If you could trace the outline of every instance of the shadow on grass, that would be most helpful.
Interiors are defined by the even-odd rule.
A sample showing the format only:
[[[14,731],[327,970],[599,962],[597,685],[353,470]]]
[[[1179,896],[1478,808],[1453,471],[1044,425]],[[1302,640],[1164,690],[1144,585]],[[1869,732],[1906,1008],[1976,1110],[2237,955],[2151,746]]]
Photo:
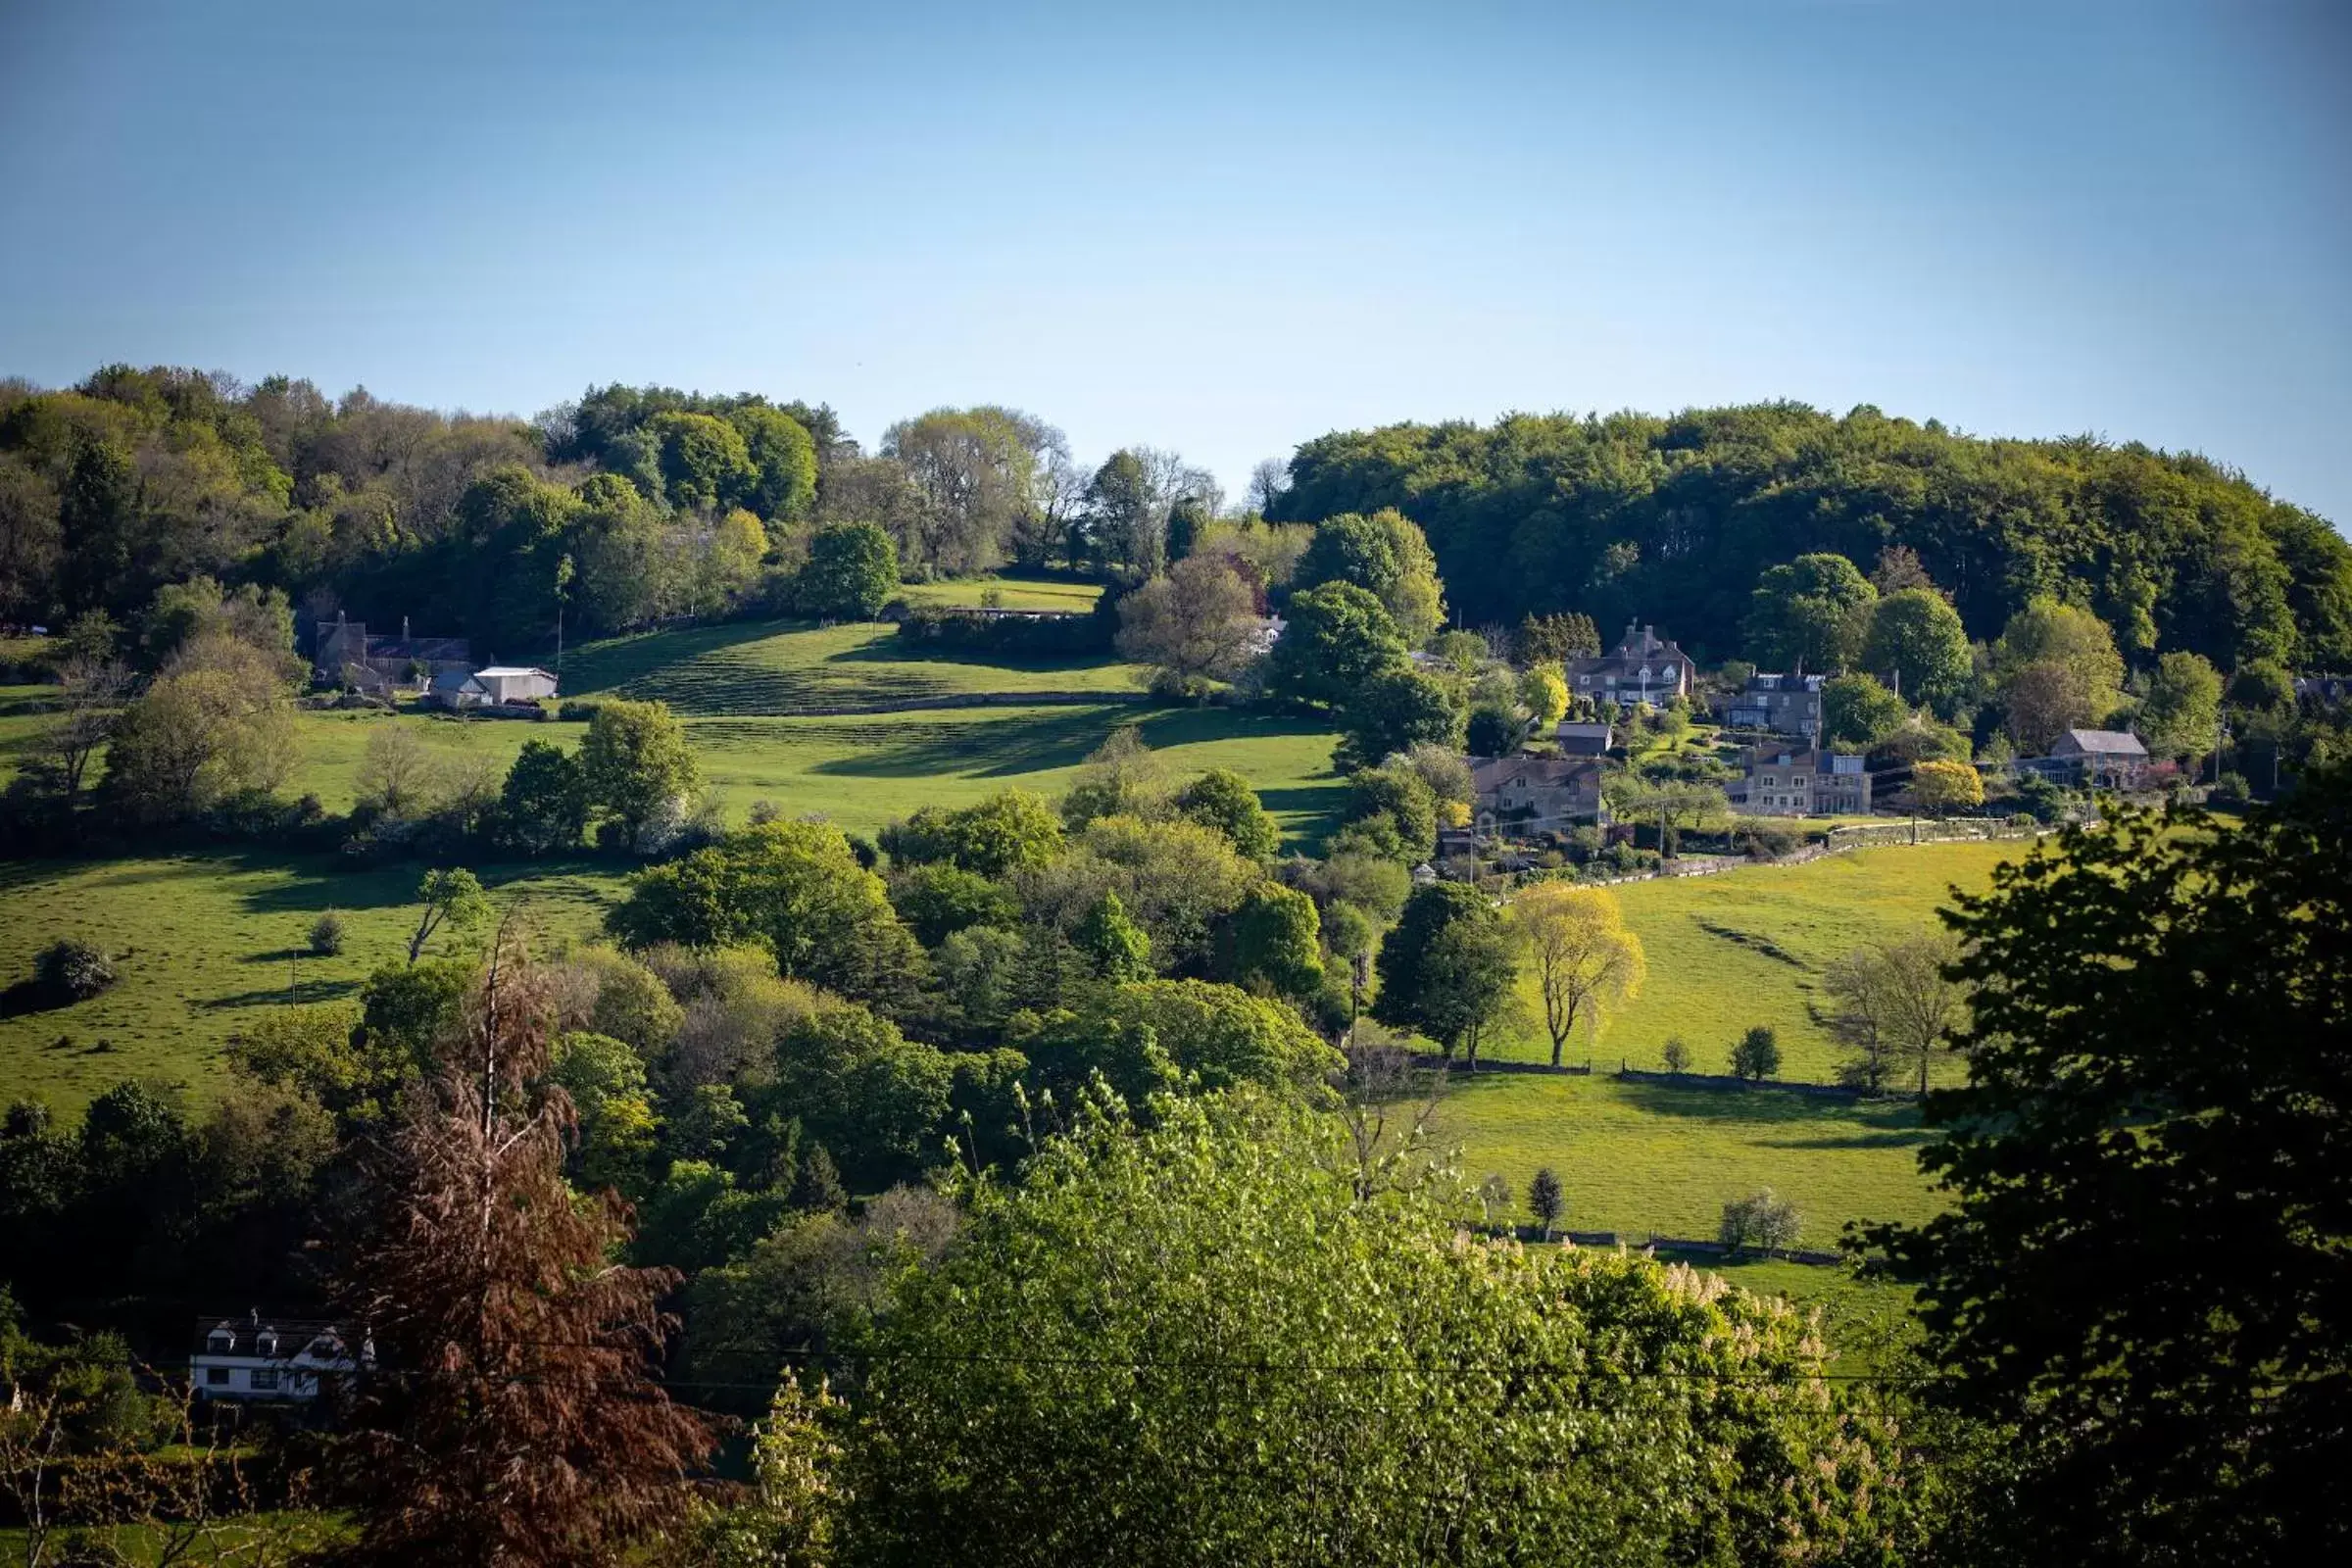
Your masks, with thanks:
[[[198,1004],[208,1009],[224,1009],[281,1004],[306,1004],[321,1003],[354,995],[360,990],[362,982],[354,978],[329,979],[316,978],[301,981],[291,986],[260,988],[207,999]]]
[[[585,696],[611,692],[644,681],[663,670],[709,654],[763,640],[785,632],[811,629],[811,622],[793,620],[736,622],[617,637],[575,649],[566,660],[564,695]]]
[[[925,724],[918,721],[889,727],[895,737],[853,755],[819,761],[809,771],[833,776],[902,778],[948,774],[985,777],[1014,775],[1077,765],[1121,724],[1132,720],[1126,709],[1073,707],[1054,710],[1009,710],[981,721]]]
[[[63,1010],[72,1004],[73,998],[64,996],[35,980],[25,979],[0,990],[0,1019],[8,1019]]]
[[[1918,1128],[1918,1109],[1908,1104],[1807,1095],[1765,1084],[1749,1089],[1681,1089],[1663,1085],[1618,1082],[1615,1090],[1626,1102],[1647,1113],[1695,1119],[1775,1124],[1800,1124],[1833,1121],[1860,1125],[1876,1136],[1909,1132]]]
[[[1935,1135],[1927,1129],[1916,1127],[1906,1131],[1894,1130],[1855,1134],[1848,1136],[1768,1140],[1770,1147],[1794,1150],[1854,1150],[1916,1149],[1932,1141]]]

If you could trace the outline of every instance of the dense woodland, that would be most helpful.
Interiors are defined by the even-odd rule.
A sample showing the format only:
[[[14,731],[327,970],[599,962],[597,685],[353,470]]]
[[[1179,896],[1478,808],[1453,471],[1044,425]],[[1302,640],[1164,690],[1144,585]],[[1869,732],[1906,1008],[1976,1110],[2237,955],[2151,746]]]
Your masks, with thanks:
[[[1470,624],[1580,609],[1609,630],[1635,615],[1675,634],[1701,657],[1726,658],[1761,572],[1807,553],[1838,552],[1866,569],[1886,546],[1907,547],[1949,594],[1972,639],[1989,640],[2034,597],[2079,601],[2111,624],[2127,657],[2139,663],[2159,648],[2195,652],[2227,671],[2258,659],[2305,668],[2352,666],[2352,547],[2327,522],[2208,459],[2082,438],[2047,441],[1983,440],[1859,407],[1841,418],[1793,403],[1651,415],[1514,416],[1488,427],[1462,422],[1334,433],[1301,444],[1269,516],[1300,520],[1395,506],[1426,531],[1456,612]]]

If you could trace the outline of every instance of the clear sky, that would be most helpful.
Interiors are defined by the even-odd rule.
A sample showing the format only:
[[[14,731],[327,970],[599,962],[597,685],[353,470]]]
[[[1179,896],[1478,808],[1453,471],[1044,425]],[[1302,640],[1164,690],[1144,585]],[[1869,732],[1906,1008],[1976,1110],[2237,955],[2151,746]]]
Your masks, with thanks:
[[[64,384],[112,360],[295,374],[410,403],[529,413],[612,379],[829,401],[869,446],[892,418],[943,404],[1009,403],[1063,425],[1083,459],[1133,441],[1177,448],[1239,491],[1252,463],[1331,428],[1529,410],[1651,409],[1790,396],[1839,412],[1859,402],[1986,434],[2099,434],[2203,451],[2345,525],[2352,503],[2352,6],[2249,0],[2204,7],[1806,3],[1640,5],[863,5],[126,4],[106,0],[0,0],[0,371]]]

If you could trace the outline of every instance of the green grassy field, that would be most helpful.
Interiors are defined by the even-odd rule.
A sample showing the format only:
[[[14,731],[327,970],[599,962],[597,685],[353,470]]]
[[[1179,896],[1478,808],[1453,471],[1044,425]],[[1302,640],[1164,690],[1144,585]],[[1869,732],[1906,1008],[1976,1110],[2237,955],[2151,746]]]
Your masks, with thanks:
[[[909,604],[981,609],[985,596],[993,590],[1000,596],[1000,609],[1084,612],[1092,610],[1103,590],[1101,583],[1047,577],[1012,575],[997,575],[906,585],[903,591]]]
[[[1009,786],[1057,793],[1088,755],[1122,724],[1136,724],[1179,779],[1218,765],[1250,778],[1294,844],[1312,841],[1335,823],[1344,788],[1329,766],[1333,735],[1298,720],[1234,710],[1154,709],[1108,704],[948,709],[874,715],[693,717],[685,722],[711,795],[737,818],[763,798],[793,814],[817,811],[848,829],[870,832],[928,804],[962,805]],[[338,711],[300,715],[306,761],[289,789],[317,793],[330,811],[349,808],[371,732],[387,725],[411,726],[459,767],[484,762],[502,771],[528,739],[574,746],[585,725]]]
[[[1830,1247],[1846,1219],[1916,1219],[1934,1212],[1937,1201],[1915,1166],[1921,1134],[1914,1109],[1900,1104],[1864,1105],[1775,1092],[1677,1091],[1605,1077],[1620,1062],[1656,1070],[1663,1042],[1679,1034],[1694,1051],[1696,1070],[1722,1073],[1732,1039],[1753,1023],[1774,1026],[1782,1046],[1786,1080],[1832,1081],[1838,1054],[1813,1013],[1822,967],[1858,945],[1925,928],[1953,886],[1982,891],[1996,864],[2025,853],[2020,843],[1889,847],[1787,866],[1756,865],[1706,878],[1661,879],[1613,889],[1645,950],[1650,974],[1643,995],[1592,1041],[1572,1042],[1567,1059],[1595,1061],[1592,1078],[1496,1075],[1470,1079],[1446,1103],[1442,1127],[1473,1178],[1501,1173],[1521,1200],[1537,1166],[1552,1165],[1568,1189],[1570,1227],[1711,1238],[1724,1201],[1768,1185],[1805,1210],[1807,1246]],[[1536,1026],[1486,1048],[1498,1058],[1544,1059],[1549,1054],[1531,985],[1523,1001]],[[1955,1081],[1960,1065],[1939,1063],[1937,1081]]]
[[[1659,1070],[1664,1042],[1679,1035],[1692,1051],[1696,1071],[1722,1072],[1732,1042],[1751,1024],[1770,1025],[1780,1037],[1784,1079],[1832,1082],[1839,1054],[1810,1009],[1827,1004],[1818,988],[1823,967],[1860,945],[1929,929],[1952,887],[1983,892],[1994,866],[2027,854],[2025,842],[1890,846],[1834,856],[1799,864],[1744,866],[1719,875],[1640,882],[1611,889],[1645,952],[1649,979],[1640,1000],[1606,1020],[1597,1039],[1584,1034],[1569,1044],[1567,1058]],[[1492,1049],[1498,1057],[1547,1059],[1549,1048],[1531,987],[1524,999],[1534,1025]]]
[[[405,956],[417,868],[356,869],[334,857],[301,858],[258,854],[219,854],[99,862],[13,862],[0,867],[0,894],[10,917],[0,928],[0,977],[28,977],[38,949],[64,936],[90,938],[117,955],[118,984],[93,1000],[52,1008],[26,987],[0,993],[0,1099],[30,1094],[68,1115],[115,1082],[143,1077],[185,1084],[200,1101],[218,1089],[220,1052],[241,1025],[270,1006],[351,999],[372,967]],[[620,879],[606,866],[581,863],[533,868],[525,875],[486,869],[483,878],[502,907],[514,907],[543,949],[595,929]],[[348,942],[341,956],[306,956],[303,942],[316,915],[331,906],[347,917]]]
[[[1715,1236],[1723,1202],[1766,1186],[1798,1203],[1806,1218],[1801,1246],[1830,1248],[1847,1218],[1919,1218],[1935,1212],[1936,1200],[1917,1172],[1913,1156],[1924,1137],[1911,1106],[1815,1101],[1784,1093],[1678,1090],[1629,1083],[1596,1074],[1591,1077],[1479,1076],[1452,1090],[1439,1110],[1440,1141],[1460,1146],[1464,1173],[1475,1182],[1493,1172],[1509,1183],[1523,1220],[1526,1184],[1541,1165],[1560,1175],[1569,1206],[1561,1223],[1569,1228],[1706,1240]]]
[[[591,697],[606,694],[664,701],[683,715],[785,715],[811,708],[978,695],[1040,692],[1141,693],[1147,675],[1141,666],[1100,657],[1009,661],[908,648],[888,624],[857,623],[818,628],[803,622],[738,622],[617,638],[583,646],[566,655],[562,675],[564,696]]]

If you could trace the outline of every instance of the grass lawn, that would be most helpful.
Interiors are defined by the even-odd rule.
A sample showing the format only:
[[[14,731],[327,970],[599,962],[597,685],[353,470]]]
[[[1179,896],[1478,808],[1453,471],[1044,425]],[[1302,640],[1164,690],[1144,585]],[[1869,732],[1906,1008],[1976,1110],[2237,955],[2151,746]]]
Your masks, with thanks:
[[[902,591],[910,604],[959,608],[981,608],[985,594],[994,589],[1001,597],[1000,609],[1082,612],[1091,611],[1102,592],[1102,583],[1044,576],[1002,574],[906,585]]]
[[[0,685],[0,780],[13,775],[25,760],[37,736],[49,725],[58,701],[59,687],[38,685]]]
[[[962,805],[1013,785],[1051,794],[1063,789],[1084,758],[1122,724],[1136,724],[1179,779],[1220,765],[1255,783],[1265,804],[1295,844],[1312,840],[1335,825],[1345,787],[1329,769],[1333,734],[1298,720],[1228,710],[1152,709],[1109,704],[945,709],[875,715],[688,717],[687,730],[712,795],[738,819],[760,799],[771,800],[789,813],[819,812],[848,829],[870,832],[928,804]],[[370,733],[389,724],[414,727],[460,767],[485,761],[502,772],[528,739],[576,746],[583,724],[335,711],[300,714],[306,760],[288,790],[316,792],[329,811],[349,808]]]
[[[856,623],[814,628],[798,620],[729,623],[611,639],[577,648],[565,656],[562,686],[565,696],[612,695],[664,701],[683,715],[785,715],[810,708],[965,695],[1033,692],[1140,693],[1149,674],[1143,667],[1101,657],[1008,661],[998,657],[960,656],[935,649],[909,649],[887,623]]]
[[[0,1098],[33,1095],[67,1115],[114,1083],[140,1076],[186,1084],[200,1100],[218,1087],[220,1052],[242,1024],[272,1005],[351,1000],[373,967],[405,956],[418,868],[356,869],[336,858],[224,853],[128,860],[14,862],[0,867],[0,895],[11,916],[0,930],[0,975],[12,983],[29,977],[38,949],[64,936],[97,940],[117,956],[118,984],[94,999],[54,1008],[27,987],[0,993]],[[501,906],[517,905],[542,949],[594,930],[620,882],[612,867],[584,863],[484,870],[485,883]],[[347,917],[347,947],[336,958],[305,956],[304,941],[313,919],[330,906]]]
[[[118,1560],[137,1568],[169,1562],[190,1568],[212,1568],[257,1561],[283,1561],[291,1548],[311,1549],[336,1544],[347,1532],[333,1516],[318,1512],[283,1511],[222,1518],[189,1548],[166,1527],[144,1524],[91,1527],[75,1533],[77,1541],[115,1553],[97,1558],[77,1556],[73,1561]],[[22,1562],[25,1558],[27,1533],[21,1529],[0,1529],[0,1559]],[[53,1537],[49,1549],[56,1552],[59,1544]]]
[[[1659,1070],[1663,1044],[1677,1035],[1692,1050],[1696,1071],[1721,1072],[1732,1042],[1750,1025],[1767,1024],[1778,1032],[1785,1079],[1832,1082],[1839,1054],[1810,1009],[1827,1004],[1818,987],[1823,967],[1858,946],[1930,928],[1953,885],[1972,892],[1986,889],[1994,866],[2027,854],[2026,841],[1893,846],[1828,857],[1800,864],[1744,866],[1716,876],[1651,880],[1614,888],[1628,924],[1643,943],[1649,976],[1642,998],[1606,1021],[1596,1042],[1587,1035],[1570,1042],[1566,1059]],[[1533,1022],[1521,1036],[1491,1048],[1496,1056],[1546,1060],[1550,1049],[1532,984],[1524,997]]]
[[[1565,1228],[1712,1240],[1724,1201],[1767,1186],[1797,1203],[1805,1216],[1801,1246],[1828,1249],[1847,1218],[1926,1218],[1939,1206],[1915,1167],[1915,1151],[1927,1139],[1909,1105],[1864,1105],[1776,1093],[1681,1090],[1628,1083],[1597,1074],[1591,1077],[1479,1076],[1454,1089],[1439,1110],[1440,1141],[1461,1146],[1464,1174],[1473,1181],[1497,1173],[1509,1183],[1524,1222],[1527,1181],[1545,1164],[1559,1174],[1566,1196]]]

